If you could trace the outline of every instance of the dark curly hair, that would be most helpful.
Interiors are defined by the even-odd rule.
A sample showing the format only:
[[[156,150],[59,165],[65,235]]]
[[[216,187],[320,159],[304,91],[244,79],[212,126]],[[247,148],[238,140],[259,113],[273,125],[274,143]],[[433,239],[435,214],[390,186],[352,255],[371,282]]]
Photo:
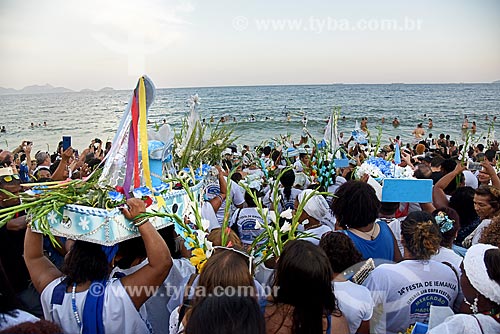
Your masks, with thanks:
[[[324,234],[320,241],[319,245],[325,252],[329,260],[334,273],[341,273],[356,264],[363,261],[362,254],[358,251],[349,237],[343,233],[335,232],[330,232],[325,234]]]
[[[483,231],[479,240],[480,243],[494,245],[492,246],[500,247],[500,215],[498,215],[493,218],[492,218],[491,222]]]
[[[66,257],[61,271],[66,275],[66,281],[68,285],[75,283],[79,284],[89,281],[102,280],[108,277],[110,268],[105,254],[100,245],[79,240],[76,240],[71,250]]]
[[[401,224],[401,232],[402,240],[406,249],[410,251],[415,260],[428,260],[433,255],[437,253],[440,247],[441,239],[440,231],[434,218],[430,213],[419,211],[411,212]]]
[[[381,204],[376,195],[375,191],[371,186],[364,182],[358,181],[348,181],[340,186],[336,192],[331,207],[339,224],[342,228],[351,227],[355,228],[364,227],[375,221],[378,216]]]
[[[40,320],[36,322],[31,322],[27,321],[0,331],[0,334],[44,334],[62,334],[63,330],[56,324],[52,322],[45,320]]]

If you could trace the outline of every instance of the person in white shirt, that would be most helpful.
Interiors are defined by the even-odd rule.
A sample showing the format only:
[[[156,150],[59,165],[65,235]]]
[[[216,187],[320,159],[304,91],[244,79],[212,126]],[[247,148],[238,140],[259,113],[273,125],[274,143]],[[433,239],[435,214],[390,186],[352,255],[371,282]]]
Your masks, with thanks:
[[[465,239],[463,244],[466,246],[473,245],[478,243],[484,229],[491,224],[491,218],[492,218],[500,214],[500,188],[493,186],[481,186],[475,190],[474,201],[474,209],[482,221],[478,227]],[[500,183],[495,179],[495,184]]]
[[[394,334],[400,332],[406,332],[409,326],[417,322],[427,323],[429,318],[430,305],[441,306],[453,306],[459,292],[458,277],[451,267],[429,259],[439,250],[441,240],[440,233],[433,216],[426,212],[411,212],[401,224],[401,232],[404,249],[404,260],[396,264],[383,264],[373,270],[363,284],[370,290],[375,304],[374,313],[371,323],[373,333],[387,333]]]
[[[220,166],[216,166],[218,173],[218,182],[207,185],[205,191],[205,202],[202,206],[201,211],[202,217],[210,222],[209,230],[221,227],[224,218],[227,193],[227,176]],[[244,192],[238,184],[232,180],[228,180],[231,182],[230,196],[231,200],[231,212],[234,212],[235,209],[243,207],[244,199]]]
[[[496,334],[500,333],[500,265],[500,250],[495,246],[483,244],[478,244],[471,247],[466,254],[463,263],[463,274],[460,284],[465,298],[460,311],[466,314],[457,314],[449,317],[443,322],[430,330],[428,334]]]
[[[302,190],[294,188],[293,187],[295,180],[295,174],[292,169],[288,169],[281,175],[280,182],[281,187],[277,190],[278,194],[277,195],[279,199],[278,203],[277,208],[274,208],[274,189],[270,189],[266,194],[263,199],[263,204],[271,210],[276,210],[279,212],[294,208],[294,204],[297,197],[302,191]]]
[[[257,210],[256,205],[251,195],[247,192],[245,195],[245,201],[248,207],[237,209],[231,218],[229,225],[237,234],[244,245],[251,245],[257,237],[265,231],[264,227],[264,220]],[[254,189],[250,189],[257,197],[258,191]],[[268,222],[270,222],[270,218],[268,215]]]
[[[333,270],[332,287],[340,310],[348,322],[350,333],[366,334],[369,333],[369,321],[372,317],[374,304],[369,291],[366,287],[354,283],[346,279],[344,274],[355,267],[356,265],[364,262],[361,254],[355,247],[352,241],[347,235],[337,232],[332,232],[323,235],[319,245],[325,252],[328,257]]]
[[[295,203],[295,210],[297,210],[300,204],[306,201],[298,221],[303,224],[303,232],[311,235],[300,239],[308,241],[316,245],[319,245],[319,241],[324,234],[333,230],[327,226],[322,224],[321,222],[330,210],[327,202],[325,198],[314,190],[306,189],[299,194]]]
[[[431,259],[443,263],[452,265],[458,276],[461,276],[461,271],[460,266],[462,262],[463,258],[457,254],[452,249],[453,243],[457,235],[460,226],[458,213],[454,209],[448,208],[440,208],[432,212],[442,236],[441,245],[437,253],[430,257]]]
[[[151,329],[145,318],[146,314],[143,305],[154,292],[150,289],[138,289],[145,286],[156,288],[163,283],[172,266],[172,259],[166,243],[148,220],[140,220],[136,225],[144,241],[148,260],[148,264],[130,275],[117,279],[109,279],[110,264],[116,253],[117,247],[102,249],[103,246],[78,240],[66,257],[62,272],[43,255],[42,234],[32,232],[30,227],[26,232],[24,257],[34,286],[41,294],[41,301],[45,317],[59,325],[65,333],[83,333],[104,331],[110,333],[150,333]],[[128,208],[121,209],[124,216],[131,221],[140,214],[145,212],[145,204],[141,199],[132,198],[126,201]]]
[[[147,300],[144,304],[147,312],[147,321],[150,323],[154,333],[167,333],[169,329],[169,322],[171,310],[167,306],[171,298],[183,290],[185,280],[195,273],[196,269],[190,262],[191,252],[186,249],[184,239],[175,232],[174,225],[170,225],[157,231],[166,242],[172,256],[172,260],[173,264],[167,277],[163,283],[152,297]],[[119,247],[114,263],[115,267],[109,276],[118,278],[135,273],[138,270],[148,264],[147,254],[143,240],[139,237],[120,242]]]
[[[302,172],[307,171],[309,170],[310,162],[310,157],[308,153],[301,153],[299,154],[299,158],[294,164],[294,170],[297,172]]]

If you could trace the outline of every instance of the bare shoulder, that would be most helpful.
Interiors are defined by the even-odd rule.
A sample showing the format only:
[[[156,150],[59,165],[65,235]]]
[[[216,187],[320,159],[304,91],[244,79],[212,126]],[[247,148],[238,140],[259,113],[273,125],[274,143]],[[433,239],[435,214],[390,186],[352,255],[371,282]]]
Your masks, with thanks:
[[[349,334],[349,328],[348,323],[346,319],[343,315],[335,314],[334,312],[331,317],[331,333],[342,334]]]

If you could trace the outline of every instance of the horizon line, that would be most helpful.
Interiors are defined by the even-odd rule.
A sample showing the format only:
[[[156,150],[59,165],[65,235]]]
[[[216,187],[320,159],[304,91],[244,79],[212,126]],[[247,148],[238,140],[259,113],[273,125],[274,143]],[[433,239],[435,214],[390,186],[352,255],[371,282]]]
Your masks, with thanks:
[[[498,80],[488,82],[393,82],[389,83],[359,82],[345,82],[323,83],[312,83],[290,84],[242,84],[238,85],[234,84],[223,85],[191,86],[178,86],[156,87],[156,89],[177,89],[200,88],[220,88],[243,87],[254,87],[287,86],[323,86],[346,85],[426,85],[467,84],[495,84]],[[132,88],[116,88],[109,86],[102,87],[97,89],[89,88],[75,89],[62,86],[55,86],[46,82],[45,84],[32,84],[19,89],[8,87],[4,87],[0,86],[0,88],[8,89],[12,89],[19,91],[27,87],[34,86],[41,86],[50,85],[54,88],[62,88],[71,90],[71,92],[58,92],[61,93],[78,93],[84,90],[91,90],[94,92],[98,92],[102,89],[106,88],[110,88],[116,91],[120,91],[134,89]],[[44,94],[42,91],[40,94]]]

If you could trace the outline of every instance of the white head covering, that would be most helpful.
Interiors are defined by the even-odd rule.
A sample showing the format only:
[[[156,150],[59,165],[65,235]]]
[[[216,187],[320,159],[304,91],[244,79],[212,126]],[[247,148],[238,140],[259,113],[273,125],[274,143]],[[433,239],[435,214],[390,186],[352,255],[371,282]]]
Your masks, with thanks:
[[[485,244],[476,244],[469,248],[463,261],[466,274],[473,287],[484,296],[494,302],[500,305],[500,285],[488,276],[487,269],[484,260],[485,251],[492,249],[498,249],[498,247]]]
[[[478,179],[472,172],[468,170],[464,170],[463,172],[465,179],[465,186],[469,186],[473,188],[473,189],[477,189],[478,187]]]
[[[308,198],[314,192],[315,194],[311,196],[304,206],[304,211],[310,216],[320,221],[326,216],[329,210],[328,204],[324,197],[320,195],[314,190],[307,189],[298,194],[298,200],[301,204],[303,200]]]

